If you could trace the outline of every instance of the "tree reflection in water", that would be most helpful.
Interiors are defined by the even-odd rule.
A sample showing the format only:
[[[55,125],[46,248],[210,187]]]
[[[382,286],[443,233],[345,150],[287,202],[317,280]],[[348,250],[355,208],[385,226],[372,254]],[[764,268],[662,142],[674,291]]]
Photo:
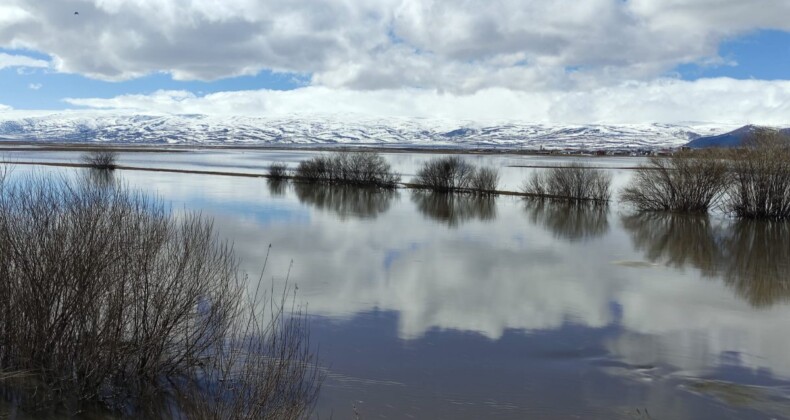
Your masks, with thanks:
[[[577,201],[563,201],[540,199],[526,199],[525,204],[525,209],[531,221],[535,224],[541,225],[553,233],[555,237],[568,240],[572,242],[596,238],[604,235],[609,231],[608,216],[608,206],[601,203]]]
[[[366,187],[342,185],[332,185],[294,182],[294,190],[300,202],[313,206],[321,210],[326,210],[336,213],[342,221],[351,218],[374,218],[386,212],[390,207],[392,200],[399,195],[398,191],[371,187]]]
[[[84,176],[88,183],[95,186],[100,187],[109,187],[117,185],[117,181],[115,177],[115,172],[110,170],[91,168],[89,168]]]
[[[755,307],[767,307],[778,303],[790,301],[790,224],[786,222],[748,221],[735,221],[718,226],[714,225],[708,216],[689,216],[676,214],[646,213],[622,217],[623,225],[631,234],[636,248],[645,252],[646,258],[653,262],[660,262],[677,268],[690,267],[700,269],[704,276],[721,279],[741,297]]]
[[[267,184],[270,194],[275,197],[279,197],[284,196],[287,191],[288,181],[285,179],[269,178],[267,180]]]
[[[749,221],[743,220],[733,224],[723,242],[723,250],[725,265],[723,274],[726,282],[730,285],[743,297],[756,307],[767,307],[776,303],[790,301],[790,226],[789,222]]]
[[[412,200],[416,205],[419,211],[428,218],[442,222],[451,227],[457,227],[465,221],[474,220],[487,221],[496,219],[496,199],[492,196],[439,192],[432,192],[417,190],[412,192]]]
[[[712,225],[709,216],[687,215],[672,213],[646,212],[621,217],[624,228],[631,233],[635,249],[645,253],[645,258],[654,263],[661,263],[677,268],[682,268],[690,266],[700,269],[706,276],[715,276],[721,259],[721,252],[720,245],[717,241],[716,229]]]

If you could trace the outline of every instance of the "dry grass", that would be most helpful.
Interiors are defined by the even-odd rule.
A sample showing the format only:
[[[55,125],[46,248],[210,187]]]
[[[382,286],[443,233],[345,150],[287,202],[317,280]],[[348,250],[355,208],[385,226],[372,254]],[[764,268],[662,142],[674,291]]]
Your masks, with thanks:
[[[578,164],[569,164],[569,165],[557,167],[534,173],[524,183],[521,189],[524,193],[540,197],[570,200],[607,202],[611,195],[611,175],[603,170],[585,167]]]
[[[13,388],[14,402],[26,410],[55,410],[68,416],[96,403],[112,411],[131,406],[144,411],[146,396],[168,394],[174,381],[198,382],[215,391],[223,381],[236,380],[236,388],[227,389],[220,400],[239,399],[257,407],[288,406],[295,419],[310,408],[318,385],[311,371],[312,362],[301,313],[288,318],[279,310],[269,323],[261,323],[253,300],[247,299],[247,277],[240,272],[231,246],[217,239],[211,222],[193,213],[174,218],[161,202],[114,184],[101,186],[85,177],[74,179],[35,176],[0,182],[0,297],[0,371],[27,371],[34,380],[4,382]],[[222,418],[259,418],[242,411]],[[235,371],[222,370],[230,357]],[[253,373],[233,379],[236,371]],[[274,380],[276,387],[257,388]],[[275,377],[259,376],[274,371]],[[239,358],[245,353],[256,357]],[[221,404],[216,398],[208,404]]]
[[[670,157],[651,157],[648,163],[636,170],[632,180],[621,192],[621,200],[630,204],[639,211],[665,211],[691,213],[703,213],[708,211],[725,193],[729,184],[728,164],[719,151],[686,151],[677,153]]]

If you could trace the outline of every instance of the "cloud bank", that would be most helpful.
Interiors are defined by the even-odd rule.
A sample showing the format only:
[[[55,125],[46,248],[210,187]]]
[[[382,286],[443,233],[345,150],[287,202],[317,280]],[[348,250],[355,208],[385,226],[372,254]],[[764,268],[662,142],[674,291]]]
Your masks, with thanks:
[[[467,93],[493,87],[532,91],[548,87],[594,87],[624,80],[643,80],[660,75],[682,63],[723,63],[716,50],[721,41],[758,29],[790,30],[790,3],[772,0],[629,0],[536,0],[445,1],[429,0],[272,0],[264,2],[249,0],[71,0],[9,0],[0,11],[0,45],[27,48],[51,54],[57,70],[108,80],[123,80],[163,71],[180,80],[207,80],[256,73],[264,69],[313,75],[313,84],[356,89],[429,88]]]
[[[261,90],[217,93],[201,96],[185,91],[159,91],[149,95],[125,95],[112,98],[70,98],[65,100],[70,104],[83,107],[157,113],[268,116],[277,117],[318,114],[340,116],[443,118],[455,120],[512,120],[551,123],[634,123],[649,122],[670,123],[683,121],[716,122],[733,124],[750,123],[777,125],[786,124],[790,109],[790,82],[746,81],[722,78],[691,81],[664,79],[648,82],[632,82],[585,91],[561,91],[527,92],[501,88],[490,88],[470,94],[458,94],[422,89],[393,89],[373,91],[362,91],[313,86],[287,91]]]
[[[387,0],[35,0],[7,0],[0,8],[0,47],[38,51],[50,55],[51,62],[0,53],[0,64],[45,67],[101,80],[122,81],[165,72],[177,80],[213,80],[268,71],[297,75],[309,81],[309,86],[287,93],[264,91],[227,92],[201,96],[176,91],[111,98],[71,98],[67,103],[89,107],[221,113],[361,112],[367,114],[509,119],[570,122],[665,122],[688,120],[735,122],[782,123],[790,98],[785,81],[740,81],[716,79],[687,82],[673,79],[672,71],[684,63],[705,66],[738,65],[729,58],[718,55],[721,43],[758,30],[790,31],[790,2],[771,0],[589,0],[491,0],[487,1]]]
[[[32,58],[22,55],[15,55],[3,53],[0,53],[0,71],[6,68],[17,67],[40,68],[47,68],[50,64],[46,61]]]

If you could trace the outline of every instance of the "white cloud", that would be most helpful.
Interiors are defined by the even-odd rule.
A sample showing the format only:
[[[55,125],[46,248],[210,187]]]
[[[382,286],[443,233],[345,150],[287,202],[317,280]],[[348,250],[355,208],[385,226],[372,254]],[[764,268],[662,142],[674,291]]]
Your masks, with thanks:
[[[25,47],[53,54],[56,69],[109,80],[128,79],[163,70],[178,79],[211,79],[255,73],[263,69],[312,75],[314,84],[355,89],[425,88],[467,93],[498,87],[526,91],[590,88],[615,85],[623,80],[649,80],[685,62],[715,63],[723,61],[716,52],[721,41],[758,29],[790,30],[790,2],[771,0],[630,0],[534,0],[447,1],[427,0],[225,0],[130,0],[83,0],[75,3],[52,0],[8,0],[6,16],[0,20],[0,46]]]
[[[38,90],[42,88],[43,86],[43,84],[39,83],[32,83],[28,85],[28,88],[32,90]]]
[[[6,111],[10,111],[14,109],[13,108],[9,106],[2,104],[0,104],[0,112]]]
[[[528,92],[499,88],[489,88],[470,94],[455,94],[425,89],[410,89],[363,91],[312,86],[289,91],[272,91],[268,90],[224,92],[200,96],[184,91],[161,91],[148,95],[125,95],[112,98],[70,98],[65,101],[78,106],[152,113],[194,113],[214,115],[286,116],[293,115],[358,115],[372,117],[390,116],[479,120],[514,120],[553,123],[623,123],[703,121],[733,124],[751,123],[785,125],[790,114],[790,81],[776,82],[720,78],[694,81],[664,79],[648,82],[632,82],[585,91],[558,91]]]
[[[50,64],[46,61],[22,55],[13,55],[4,53],[0,53],[0,70],[7,68],[14,67],[43,68],[47,68]]]

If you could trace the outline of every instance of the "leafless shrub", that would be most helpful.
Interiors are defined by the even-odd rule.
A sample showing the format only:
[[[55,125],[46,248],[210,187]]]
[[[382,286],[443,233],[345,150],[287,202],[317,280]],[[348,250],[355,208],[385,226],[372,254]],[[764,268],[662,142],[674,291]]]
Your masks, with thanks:
[[[733,181],[732,186],[725,200],[725,208],[738,217],[751,219],[758,218],[785,219],[790,218],[790,138],[772,130],[765,129],[757,132],[747,143],[746,147],[732,151],[729,161]]]
[[[458,156],[450,156],[448,157],[434,158],[425,163],[412,182],[424,188],[439,192],[446,192],[469,189],[472,185],[476,170],[474,166]]]
[[[112,150],[106,149],[98,149],[87,152],[83,155],[82,159],[85,164],[93,168],[101,170],[113,170],[117,168],[117,163],[118,153]]]
[[[496,168],[488,167],[481,167],[476,170],[472,178],[470,187],[475,193],[482,194],[495,194],[498,187],[500,177],[499,172]]]
[[[629,203],[640,211],[665,211],[695,213],[707,212],[725,192],[729,184],[729,174],[726,162],[721,154],[715,151],[683,151],[668,157],[651,157],[648,163],[635,171],[632,181],[621,192],[622,201]]]
[[[337,152],[326,156],[319,156],[300,162],[296,169],[295,176],[305,181],[372,186],[383,188],[395,188],[400,180],[400,176],[394,173],[386,159],[376,152]]]
[[[496,197],[485,195],[467,195],[439,192],[414,190],[412,194],[412,201],[416,204],[419,211],[426,216],[444,223],[451,227],[456,227],[465,221],[474,220],[488,221],[496,218]]]
[[[67,415],[80,411],[86,405],[100,403],[112,410],[125,406],[128,398],[143,405],[141,397],[152,389],[159,394],[170,391],[172,381],[198,382],[216,391],[228,380],[237,385],[209,403],[235,399],[261,410],[289,405],[296,418],[310,408],[317,389],[301,315],[286,318],[278,311],[269,323],[259,321],[245,292],[247,283],[230,246],[217,240],[211,222],[193,214],[174,218],[161,202],[118,186],[99,186],[83,178],[71,179],[35,176],[0,183],[0,297],[0,370],[29,372],[35,379],[31,388],[17,383],[15,402],[28,409],[64,408]],[[255,372],[237,377],[219,368],[231,355],[248,354],[232,363],[235,372]],[[229,418],[250,418],[243,409]],[[278,385],[256,389],[260,383]],[[271,373],[277,377],[264,378],[257,375]],[[272,413],[287,413],[274,408]]]
[[[585,167],[578,164],[569,165],[552,168],[539,172],[535,172],[523,184],[522,191],[527,194],[547,198],[607,202],[611,194],[611,175],[603,170]]]
[[[271,164],[269,168],[268,173],[270,179],[282,180],[288,177],[288,168],[286,164],[280,162],[276,162]]]

